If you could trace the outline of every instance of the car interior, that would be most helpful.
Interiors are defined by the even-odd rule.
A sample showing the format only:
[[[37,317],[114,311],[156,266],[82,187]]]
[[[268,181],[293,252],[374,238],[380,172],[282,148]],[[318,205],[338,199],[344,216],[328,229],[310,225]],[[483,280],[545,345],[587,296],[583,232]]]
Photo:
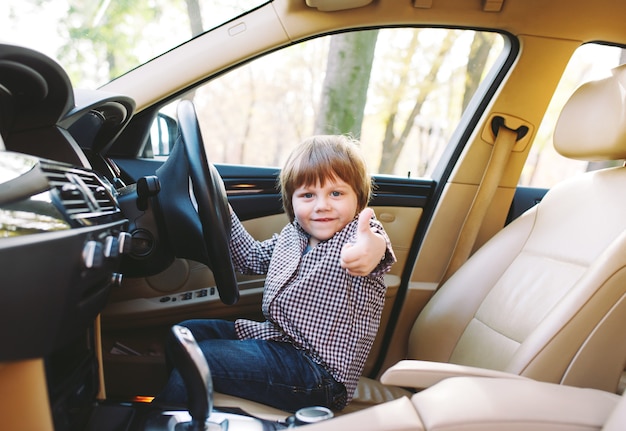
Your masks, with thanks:
[[[549,133],[555,150],[565,158],[601,166],[564,179],[546,189],[523,190],[518,184],[552,98],[573,53],[586,42],[626,47],[625,4],[573,2],[572,13],[583,21],[563,19],[570,2],[432,0],[272,0],[206,32],[95,89],[76,88],[68,70],[46,54],[24,46],[0,42],[0,264],[3,292],[0,315],[0,407],[2,429],[55,431],[224,430],[306,428],[325,430],[620,430],[626,428],[626,338],[626,205],[621,198],[626,180],[626,64],[609,68],[604,78],[588,80],[568,94]],[[398,260],[386,278],[387,292],[381,326],[352,402],[343,410],[330,412],[315,405],[294,413],[214,391],[208,367],[192,334],[176,323],[189,318],[260,319],[264,277],[234,274],[228,249],[230,230],[229,203],[255,239],[267,239],[287,222],[275,184],[279,168],[212,160],[220,115],[208,115],[204,99],[194,97],[246,66],[307,41],[353,31],[405,27],[485,30],[502,35],[502,47],[459,119],[432,173],[420,177],[374,174],[376,189],[371,205],[390,237]],[[187,406],[163,406],[150,403],[168,377],[163,343],[169,333],[179,341],[172,359],[184,378],[189,398]],[[168,152],[155,154],[155,125]],[[238,97],[227,94],[212,105],[225,105]],[[193,61],[202,52],[207,61]]]
[[[598,389],[613,394],[617,393],[623,369],[626,346],[620,336],[626,317],[624,306],[624,207],[612,197],[623,184],[624,167],[595,171],[555,186],[542,201],[500,232],[482,247],[439,288],[417,318],[410,334],[407,359],[399,362],[385,371],[379,381],[362,378],[356,399],[349,409],[361,408],[360,403],[373,405],[385,400],[413,395],[408,391],[400,392],[402,387],[421,390],[413,399],[418,412],[422,411],[418,400],[429,397],[430,391],[422,391],[448,378],[474,376],[480,386],[485,378],[504,378],[516,386],[519,377],[569,386]],[[574,93],[561,113],[555,132],[555,147],[566,157],[616,160],[625,158],[623,89],[626,85],[626,67],[614,69],[612,78],[586,84]],[[434,429],[445,429],[458,419],[450,417],[447,393]],[[587,211],[577,207],[580,193],[593,197]],[[246,410],[262,414],[263,406],[246,405]],[[588,223],[595,218],[597,230],[589,229]],[[464,395],[460,405],[473,403]],[[463,393],[458,390],[450,383],[450,392]],[[370,418],[363,414],[366,421],[358,426],[366,426]],[[377,429],[386,429],[384,424],[377,424]],[[437,409],[424,408],[428,414]],[[615,127],[604,127],[611,122]]]

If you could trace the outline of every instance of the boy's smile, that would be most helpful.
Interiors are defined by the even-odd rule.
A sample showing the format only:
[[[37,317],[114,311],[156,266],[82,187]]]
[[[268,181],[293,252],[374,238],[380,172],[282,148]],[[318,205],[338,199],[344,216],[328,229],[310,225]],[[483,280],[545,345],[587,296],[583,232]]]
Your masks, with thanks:
[[[319,182],[313,185],[299,187],[293,192],[292,202],[295,218],[303,229],[310,235],[309,245],[313,247],[319,243],[330,238],[353,220],[357,212],[357,196],[351,186],[339,178],[334,178],[326,181],[322,187]]]

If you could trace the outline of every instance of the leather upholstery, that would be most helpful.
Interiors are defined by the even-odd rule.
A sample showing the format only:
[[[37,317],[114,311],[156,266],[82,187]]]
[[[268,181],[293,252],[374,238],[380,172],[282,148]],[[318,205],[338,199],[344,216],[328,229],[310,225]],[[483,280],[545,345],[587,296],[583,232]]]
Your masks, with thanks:
[[[417,359],[448,362],[510,372],[545,381],[616,390],[626,355],[626,341],[621,333],[626,324],[626,310],[623,296],[626,292],[626,201],[617,198],[626,184],[626,168],[617,168],[589,173],[551,189],[542,202],[503,230],[471,257],[465,265],[436,293],[417,319],[409,342],[409,357]],[[583,367],[588,375],[578,375],[579,367]]]
[[[624,99],[626,98],[626,68],[622,66],[612,69],[612,77],[607,79],[589,82],[581,86],[570,98],[568,102],[561,111],[560,117],[555,129],[554,145],[558,152],[564,156],[574,159],[593,161],[598,160],[621,160],[626,159],[626,115]]]
[[[459,271],[437,292],[416,321],[409,341],[409,356],[417,359],[448,362],[505,371],[545,381],[616,391],[626,356],[626,341],[621,332],[626,322],[625,294],[626,290],[626,201],[619,198],[626,185],[626,169],[621,167],[587,173],[562,183],[551,190],[540,203],[503,230],[473,255]],[[570,156],[593,160],[609,157],[626,157],[626,106],[625,99],[626,67],[615,69],[611,78],[583,85],[573,94],[559,117],[554,138],[556,148]],[[603,121],[587,121],[591,111],[596,112],[608,109]]]
[[[487,379],[461,377],[444,381],[421,394],[415,395],[411,400],[419,414],[426,430],[472,430],[497,429],[510,431],[575,430],[596,430],[601,428],[620,401],[620,397],[615,394],[589,389],[582,389],[527,380]]]
[[[345,416],[307,426],[309,431],[326,430],[397,431],[402,430],[425,431],[473,431],[496,430],[519,431],[561,431],[566,430],[589,431],[595,430],[614,431],[623,429],[626,412],[626,398],[613,394],[593,389],[584,389],[535,381],[528,379],[519,379],[472,377],[458,377],[445,380],[409,398],[405,397]]]

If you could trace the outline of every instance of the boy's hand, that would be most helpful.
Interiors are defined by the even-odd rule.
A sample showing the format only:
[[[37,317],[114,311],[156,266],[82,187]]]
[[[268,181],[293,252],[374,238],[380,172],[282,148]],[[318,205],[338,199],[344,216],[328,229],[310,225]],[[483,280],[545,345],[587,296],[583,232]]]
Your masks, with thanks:
[[[384,238],[379,234],[372,231],[369,222],[375,212],[370,208],[365,208],[359,215],[356,237],[354,243],[347,243],[343,246],[340,258],[341,267],[345,269],[350,275],[357,276],[364,276],[370,274],[380,262],[386,251],[386,243]]]

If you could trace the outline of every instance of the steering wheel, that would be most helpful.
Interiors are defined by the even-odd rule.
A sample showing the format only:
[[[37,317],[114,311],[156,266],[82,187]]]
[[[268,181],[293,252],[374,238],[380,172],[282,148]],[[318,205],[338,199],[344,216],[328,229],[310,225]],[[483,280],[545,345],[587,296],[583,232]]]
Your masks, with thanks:
[[[239,298],[239,291],[231,259],[229,247],[231,229],[230,212],[224,184],[216,168],[208,162],[194,106],[190,100],[184,100],[178,103],[177,111],[179,134],[177,141],[167,161],[157,172],[161,185],[161,190],[158,196],[160,208],[164,218],[169,245],[177,256],[191,259],[204,263],[211,268],[215,279],[222,302],[230,305],[236,303]]]

